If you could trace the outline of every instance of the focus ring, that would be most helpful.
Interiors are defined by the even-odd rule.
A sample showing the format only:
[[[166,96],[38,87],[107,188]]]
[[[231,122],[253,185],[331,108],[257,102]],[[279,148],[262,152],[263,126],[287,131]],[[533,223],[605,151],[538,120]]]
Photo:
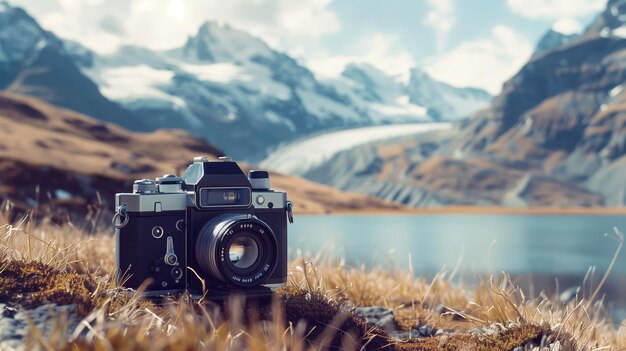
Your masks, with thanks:
[[[258,218],[247,215],[226,214],[217,217],[206,224],[201,230],[197,239],[195,252],[196,260],[202,271],[220,280],[230,284],[245,287],[260,285],[269,277],[275,268],[278,261],[278,247],[274,233],[269,226]],[[227,253],[234,237],[247,236],[252,235],[261,246],[257,265],[255,270],[246,272],[240,271],[233,266]]]

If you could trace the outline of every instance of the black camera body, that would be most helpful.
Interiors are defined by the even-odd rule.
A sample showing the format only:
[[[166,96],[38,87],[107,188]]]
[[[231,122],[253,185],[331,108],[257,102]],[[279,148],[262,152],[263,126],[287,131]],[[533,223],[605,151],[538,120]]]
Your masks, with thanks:
[[[118,284],[133,289],[141,288],[146,296],[156,296],[179,293],[186,290],[194,294],[201,294],[206,289],[208,293],[225,294],[234,291],[244,292],[283,285],[287,278],[287,221],[292,222],[292,205],[285,192],[271,190],[268,171],[250,171],[248,178],[236,163],[224,156],[218,161],[210,161],[205,157],[196,157],[181,178],[170,174],[155,180],[144,179],[136,181],[132,193],[116,193],[116,214],[113,221],[116,239],[116,272]]]

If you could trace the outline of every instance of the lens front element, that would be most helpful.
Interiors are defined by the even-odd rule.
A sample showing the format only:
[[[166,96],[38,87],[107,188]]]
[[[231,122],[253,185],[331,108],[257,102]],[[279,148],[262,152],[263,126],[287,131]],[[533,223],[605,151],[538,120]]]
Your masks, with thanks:
[[[259,246],[253,238],[249,236],[243,236],[236,239],[230,244],[229,253],[229,258],[232,264],[237,267],[243,269],[251,267],[259,258]]]
[[[260,286],[266,279],[270,277],[276,267],[278,260],[278,245],[272,229],[265,223],[254,216],[242,214],[225,214],[215,218],[209,222],[200,230],[196,243],[196,260],[202,272],[229,284],[244,287]]]

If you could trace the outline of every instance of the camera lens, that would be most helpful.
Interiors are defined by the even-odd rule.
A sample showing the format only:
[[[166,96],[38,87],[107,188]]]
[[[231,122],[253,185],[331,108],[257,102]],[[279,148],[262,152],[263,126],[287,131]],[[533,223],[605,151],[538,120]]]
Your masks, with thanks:
[[[196,242],[196,260],[202,272],[229,284],[244,287],[256,286],[261,284],[270,277],[275,268],[278,261],[277,253],[278,249],[275,235],[268,225],[254,216],[237,214],[225,214],[217,217],[209,222],[201,229]]]
[[[230,244],[229,251],[229,258],[232,264],[239,268],[245,269],[250,267],[258,260],[259,256],[259,246],[253,238],[249,236],[243,236],[236,239]]]

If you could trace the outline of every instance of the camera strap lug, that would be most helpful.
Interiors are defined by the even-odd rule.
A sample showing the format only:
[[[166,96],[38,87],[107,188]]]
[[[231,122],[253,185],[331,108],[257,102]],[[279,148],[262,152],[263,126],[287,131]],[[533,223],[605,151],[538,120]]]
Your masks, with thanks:
[[[128,224],[130,218],[129,217],[127,211],[127,207],[126,205],[122,205],[118,207],[117,206],[116,212],[113,217],[112,219],[112,223],[115,228],[120,229],[124,227]]]
[[[287,201],[286,204],[286,210],[289,222],[289,223],[293,223],[294,219],[293,218],[293,204],[291,201]]]

